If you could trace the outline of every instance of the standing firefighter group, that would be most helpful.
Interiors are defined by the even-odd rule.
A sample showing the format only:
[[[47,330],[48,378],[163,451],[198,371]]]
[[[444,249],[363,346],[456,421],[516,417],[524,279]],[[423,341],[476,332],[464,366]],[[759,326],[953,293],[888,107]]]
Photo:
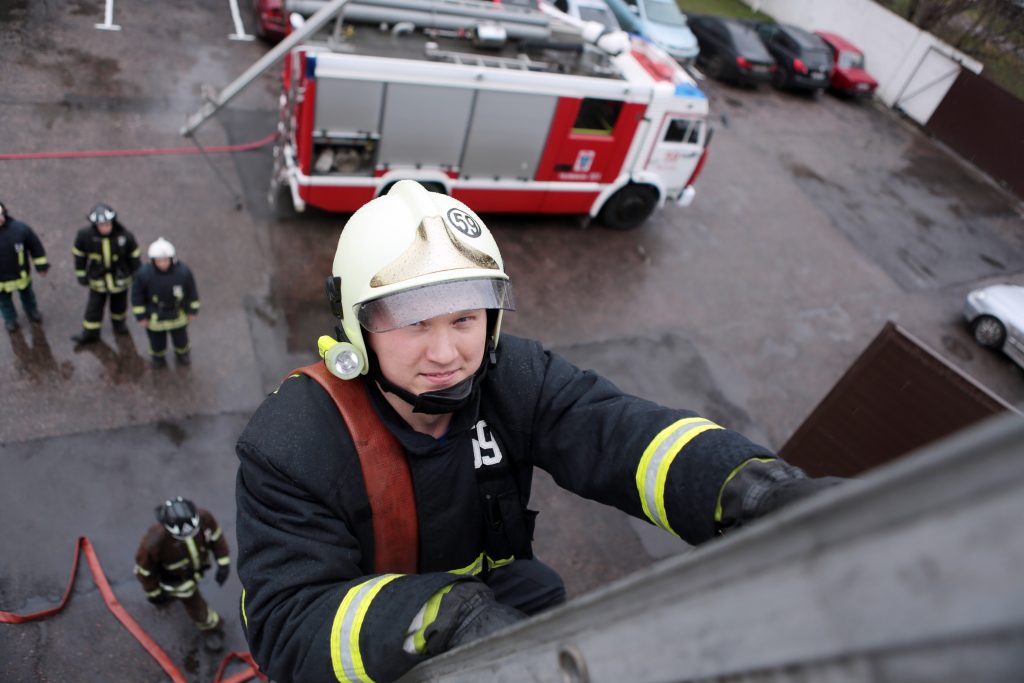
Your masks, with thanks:
[[[114,209],[100,202],[88,214],[89,225],[78,230],[72,250],[75,276],[79,284],[89,291],[81,330],[70,338],[79,346],[99,342],[104,312],[108,305],[114,335],[129,336],[127,324],[129,293],[134,316],[147,333],[151,361],[154,369],[167,366],[167,338],[169,333],[178,365],[190,365],[190,345],[187,327],[199,312],[200,303],[194,278],[188,266],[177,259],[174,245],[162,237],[154,241],[148,248],[148,263],[141,265],[141,250],[134,235],[121,224]],[[46,276],[49,265],[44,247],[32,228],[10,216],[5,206],[0,202],[0,307],[6,330],[12,333],[18,331],[19,325],[13,298],[18,291],[26,317],[36,324],[43,322],[32,287],[30,263],[40,275]]]

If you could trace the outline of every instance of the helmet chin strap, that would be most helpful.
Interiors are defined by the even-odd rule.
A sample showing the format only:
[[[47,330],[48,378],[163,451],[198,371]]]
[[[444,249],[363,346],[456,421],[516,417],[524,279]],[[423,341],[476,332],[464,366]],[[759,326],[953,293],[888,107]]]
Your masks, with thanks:
[[[440,390],[414,394],[388,380],[381,372],[379,363],[373,351],[367,348],[369,359],[369,373],[383,390],[394,395],[413,407],[413,412],[434,415],[453,413],[468,404],[472,398],[489,365],[496,362],[496,356],[493,350],[493,343],[489,337],[483,360],[477,371],[470,377],[452,386]]]

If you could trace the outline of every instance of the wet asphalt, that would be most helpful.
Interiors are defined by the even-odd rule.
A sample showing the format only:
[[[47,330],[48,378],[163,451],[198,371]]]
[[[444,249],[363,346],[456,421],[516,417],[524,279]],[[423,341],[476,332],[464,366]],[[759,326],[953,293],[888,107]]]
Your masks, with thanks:
[[[716,133],[693,207],[664,209],[639,230],[619,234],[564,217],[487,215],[516,287],[518,311],[506,317],[504,332],[538,338],[582,366],[597,369],[634,394],[701,412],[772,447],[780,447],[888,319],[896,322],[1011,404],[1024,405],[1024,372],[1005,358],[974,346],[960,316],[963,296],[975,286],[1003,281],[1024,284],[1024,206],[892,112],[866,103],[706,84]],[[214,512],[234,545],[233,442],[257,404],[291,369],[313,361],[317,336],[333,328],[321,292],[344,216],[269,206],[270,149],[234,154],[0,161],[0,196],[13,215],[33,225],[50,253],[51,275],[34,280],[45,322],[0,338],[0,610],[30,613],[56,601],[64,589],[76,537],[89,536],[118,598],[193,681],[211,681],[219,659],[204,652],[183,610],[150,607],[131,573],[132,556],[158,501],[181,492]],[[0,7],[0,153],[184,147],[177,130],[200,105],[204,84],[222,87],[266,51],[260,43],[235,41],[228,1],[185,0],[171,5],[122,0],[114,5],[119,32],[101,31],[103,1],[14,0]],[[87,292],[75,284],[69,248],[90,206],[106,200],[144,245],[161,235],[173,241],[196,275],[203,308],[191,329],[194,363],[190,368],[148,369],[144,331],[133,323],[131,338],[115,338],[106,323],[101,344],[76,351],[68,337],[79,329]],[[160,681],[166,678],[107,612],[84,566],[68,609],[42,623],[0,627],[0,681]],[[562,572],[575,596],[687,547],[617,512],[559,491],[546,475],[537,475],[534,506],[541,509],[536,552]],[[265,137],[276,126],[276,74],[263,77],[198,134],[203,146],[244,143]],[[245,649],[236,614],[239,585],[234,575],[222,589],[208,577],[201,590],[228,621],[228,649]]]

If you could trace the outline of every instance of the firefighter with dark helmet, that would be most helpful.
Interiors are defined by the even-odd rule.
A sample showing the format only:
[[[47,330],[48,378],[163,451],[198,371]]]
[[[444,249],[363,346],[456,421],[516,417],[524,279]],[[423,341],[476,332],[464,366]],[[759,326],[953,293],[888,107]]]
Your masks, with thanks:
[[[219,650],[223,643],[223,620],[217,612],[207,604],[199,590],[198,584],[209,566],[211,553],[217,566],[215,578],[218,585],[223,585],[230,573],[229,547],[221,527],[210,512],[197,506],[189,500],[177,495],[155,508],[157,522],[148,529],[136,551],[134,572],[152,604],[162,605],[176,599],[180,601],[188,615],[205,636],[205,644],[208,649]]]
[[[72,250],[75,268],[75,274],[79,284],[88,288],[89,293],[81,331],[70,337],[76,344],[83,345],[99,341],[104,311],[109,298],[110,316],[114,333],[118,335],[129,335],[126,323],[128,296],[133,277],[140,264],[140,248],[133,234],[122,225],[115,210],[105,203],[97,203],[87,215],[90,224],[78,230]]]
[[[148,253],[149,262],[139,271],[132,292],[133,313],[140,324],[147,329],[151,361],[154,368],[166,367],[167,334],[171,337],[178,365],[189,365],[191,348],[187,329],[189,322],[195,318],[201,307],[193,274],[186,264],[178,260],[174,245],[161,236],[149,246]]]
[[[14,332],[18,330],[17,314],[13,301],[13,294],[18,291],[26,316],[33,322],[38,323],[42,322],[31,280],[31,267],[35,268],[36,272],[43,276],[48,272],[49,264],[44,247],[35,232],[26,224],[12,217],[4,204],[0,201],[0,310],[7,332]]]
[[[329,374],[316,367],[289,376],[260,406],[238,440],[239,471],[236,480],[238,563],[245,633],[256,661],[276,681],[391,681],[424,659],[487,635],[564,601],[565,591],[560,575],[532,554],[535,512],[527,509],[534,467],[545,469],[562,488],[612,506],[696,545],[836,482],[810,478],[737,433],[689,411],[673,409],[627,394],[593,372],[582,370],[533,341],[500,334],[504,312],[514,309],[511,285],[495,240],[480,217],[458,200],[402,180],[354,213],[342,230],[327,291],[332,311],[341,321],[337,338],[321,337],[320,349]],[[389,460],[407,469],[411,485],[400,500],[376,497],[395,488],[377,467],[361,455],[383,431]],[[377,528],[373,519],[388,513],[390,523],[413,517],[417,537],[400,536],[401,562],[377,567],[378,548],[392,545],[400,524]],[[340,395],[367,408],[350,412]]]

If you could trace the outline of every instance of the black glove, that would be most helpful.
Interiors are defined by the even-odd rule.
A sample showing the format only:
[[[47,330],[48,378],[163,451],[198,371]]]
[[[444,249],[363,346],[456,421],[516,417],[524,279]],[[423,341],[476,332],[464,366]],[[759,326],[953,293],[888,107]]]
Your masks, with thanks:
[[[215,579],[218,584],[222,586],[227,579],[230,573],[230,565],[219,565],[215,575]]]
[[[84,277],[78,277],[77,280],[78,284],[82,286],[88,286],[88,280],[87,278],[83,276]]]
[[[756,461],[746,464],[723,489],[721,501],[722,515],[718,530],[723,531],[739,527],[796,501],[848,480],[837,477],[808,478],[801,469],[790,465],[780,459],[766,462]]]
[[[154,605],[161,606],[169,604],[172,600],[171,596],[166,593],[162,591],[156,595],[148,596],[147,598],[150,603]]]
[[[456,584],[442,599],[437,616],[425,633],[425,653],[432,656],[479,639],[503,629],[526,618],[525,614],[513,608],[497,603],[490,588],[478,581],[467,581]]]

